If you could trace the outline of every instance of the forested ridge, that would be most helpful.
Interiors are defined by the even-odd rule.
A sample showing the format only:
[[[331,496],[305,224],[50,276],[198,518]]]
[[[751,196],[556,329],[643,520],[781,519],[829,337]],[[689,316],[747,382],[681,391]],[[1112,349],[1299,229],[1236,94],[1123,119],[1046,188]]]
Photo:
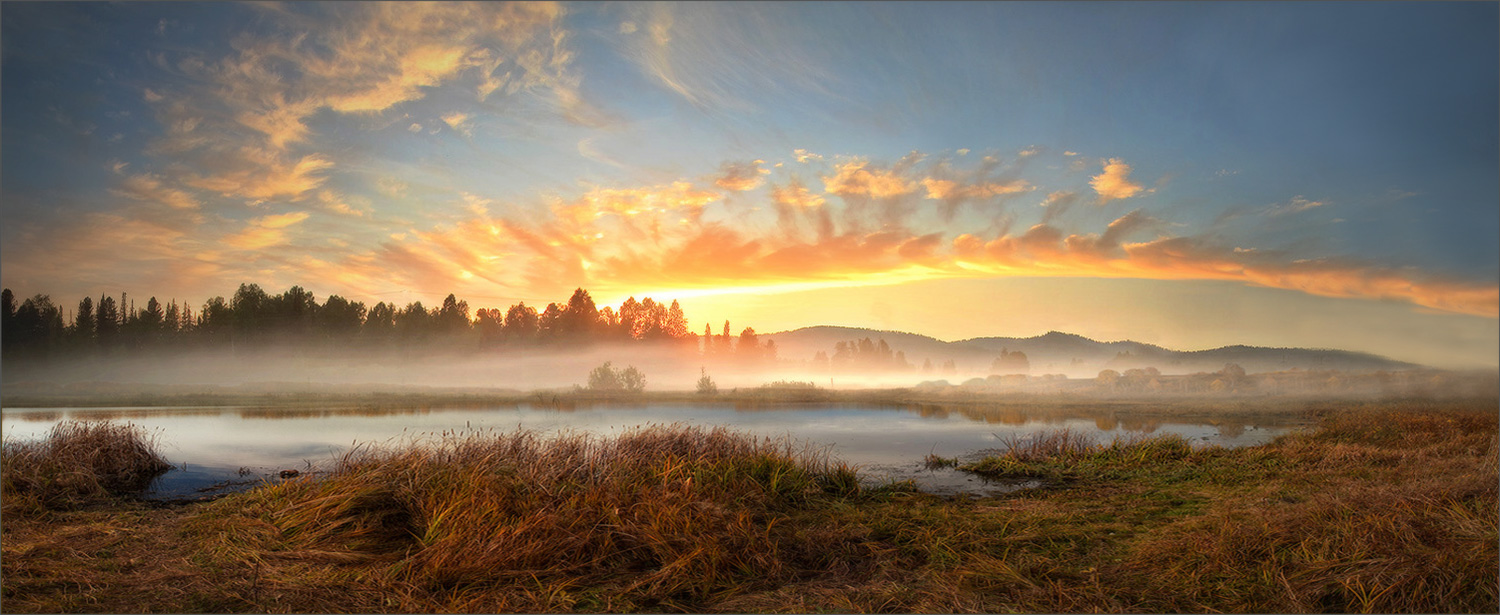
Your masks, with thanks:
[[[707,324],[702,336],[692,333],[679,302],[663,303],[648,297],[638,301],[632,296],[617,309],[607,306],[600,309],[587,291],[579,287],[566,302],[550,303],[540,310],[521,301],[506,308],[480,308],[471,313],[469,304],[450,293],[439,306],[428,308],[417,300],[404,306],[380,301],[373,306],[332,295],[321,303],[299,285],[273,296],[256,284],[242,284],[229,299],[217,295],[198,306],[172,300],[165,304],[151,296],[140,308],[128,294],[82,298],[68,314],[47,295],[39,294],[18,303],[11,289],[3,289],[3,353],[6,358],[42,359],[61,356],[118,355],[149,349],[249,349],[275,346],[333,350],[436,346],[457,350],[486,351],[506,348],[577,347],[608,343],[675,347],[706,357],[775,358],[774,342],[761,344],[753,328],[744,328],[736,340],[726,320],[717,336]]]

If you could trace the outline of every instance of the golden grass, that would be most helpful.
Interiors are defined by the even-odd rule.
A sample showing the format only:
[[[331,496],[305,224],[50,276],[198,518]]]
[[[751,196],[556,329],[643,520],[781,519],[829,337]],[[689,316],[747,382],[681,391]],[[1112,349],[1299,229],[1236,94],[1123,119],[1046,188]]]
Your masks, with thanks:
[[[280,530],[290,549],[349,554],[394,561],[381,575],[387,581],[484,609],[508,607],[500,603],[467,601],[487,587],[533,582],[564,592],[544,604],[582,600],[600,608],[602,596],[576,597],[560,588],[613,583],[612,599],[640,605],[664,603],[690,605],[794,578],[786,554],[811,548],[777,527],[785,512],[817,496],[854,493],[860,489],[853,471],[786,441],[757,439],[718,428],[652,427],[605,439],[575,433],[545,438],[533,432],[447,437],[420,445],[391,448],[360,448],[344,456],[327,476],[272,485],[218,506],[254,512]],[[535,596],[518,604],[540,607]]]
[[[1500,449],[1493,403],[1379,402],[1315,407],[1321,427],[1252,448],[1192,447],[1179,438],[1159,437],[1096,443],[1071,434],[1046,434],[1013,442],[1006,467],[1017,475],[1042,477],[1047,486],[990,498],[948,500],[904,489],[861,489],[854,473],[805,448],[714,429],[654,427],[611,438],[528,433],[448,436],[433,441],[357,449],[324,476],[297,479],[185,508],[158,510],[131,503],[11,521],[4,526],[3,597],[7,611],[426,612],[1495,612],[1500,605],[1497,491]]]
[[[110,496],[143,489],[156,477],[172,467],[157,449],[153,438],[140,427],[130,424],[65,421],[54,426],[43,439],[32,441],[6,440],[0,448],[0,483],[4,496],[3,512],[8,515],[32,514],[48,510],[66,509],[105,499]]]

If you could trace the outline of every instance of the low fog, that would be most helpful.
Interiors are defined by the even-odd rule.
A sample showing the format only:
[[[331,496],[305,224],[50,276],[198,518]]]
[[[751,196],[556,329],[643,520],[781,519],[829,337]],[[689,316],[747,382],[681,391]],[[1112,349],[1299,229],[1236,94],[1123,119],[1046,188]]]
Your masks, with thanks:
[[[588,386],[590,373],[608,362],[616,371],[632,367],[644,376],[646,392],[694,392],[706,375],[721,394],[766,389],[907,389],[922,396],[964,398],[979,395],[1060,395],[1090,397],[1261,397],[1286,395],[1447,397],[1496,395],[1500,382],[1495,372],[1460,372],[1425,369],[1371,370],[1292,369],[1254,372],[1232,363],[1215,370],[1171,371],[1152,366],[1115,369],[1098,365],[1078,365],[1055,373],[996,362],[921,362],[900,367],[864,367],[852,362],[832,363],[815,359],[707,357],[691,346],[623,344],[567,349],[531,348],[489,352],[435,348],[322,350],[315,352],[295,347],[224,350],[139,351],[128,355],[6,361],[0,374],[6,396],[21,394],[104,394],[129,390],[163,393],[228,392],[275,395],[314,392],[347,394],[436,391],[533,393],[574,391]]]

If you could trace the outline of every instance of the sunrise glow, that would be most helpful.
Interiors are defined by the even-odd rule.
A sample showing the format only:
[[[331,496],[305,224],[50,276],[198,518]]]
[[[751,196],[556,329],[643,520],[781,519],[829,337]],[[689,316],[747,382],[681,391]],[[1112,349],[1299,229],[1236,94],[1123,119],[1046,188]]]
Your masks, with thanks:
[[[199,304],[248,282],[365,302],[422,300],[431,306],[453,292],[475,307],[560,301],[581,286],[610,306],[636,295],[682,301],[692,324],[732,318],[764,330],[826,324],[813,314],[842,313],[841,322],[943,336],[1035,335],[1048,329],[1015,315],[1069,312],[1074,330],[1203,348],[1215,342],[1288,343],[1288,329],[1311,332],[1310,343],[1451,366],[1495,366],[1500,306],[1495,5],[1371,4],[879,4],[9,3],[4,6],[3,284],[23,297],[49,293],[59,305],[121,292]],[[1128,324],[1152,321],[1161,284],[1183,289],[1193,311],[1252,305],[1261,317],[1169,335]],[[1110,304],[1056,305],[1082,285],[1110,282]],[[1349,301],[1366,307],[1367,334],[1337,326]],[[1007,301],[1006,288],[1033,279],[1024,306]],[[970,318],[934,319],[931,305],[952,305]],[[1463,350],[1433,341],[1456,336],[1476,343]]]

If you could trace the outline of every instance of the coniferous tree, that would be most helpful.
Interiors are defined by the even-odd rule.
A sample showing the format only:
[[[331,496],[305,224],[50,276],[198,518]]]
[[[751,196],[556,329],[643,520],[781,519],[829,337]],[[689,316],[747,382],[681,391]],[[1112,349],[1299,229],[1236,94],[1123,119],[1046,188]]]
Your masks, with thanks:
[[[182,324],[182,315],[178,305],[174,298],[169,303],[164,314],[163,331],[169,337],[173,337],[180,331]]]
[[[468,332],[471,328],[468,303],[457,299],[455,295],[450,293],[445,299],[443,303],[434,316],[434,324],[439,331],[448,336],[458,336]]]
[[[391,305],[384,302],[378,302],[367,314],[362,332],[371,342],[378,343],[387,342],[393,338],[395,327],[395,318],[394,309]]]
[[[74,338],[83,346],[91,346],[94,342],[96,323],[93,300],[89,297],[84,297],[78,304],[77,315],[74,320],[73,331]]]
[[[100,346],[106,348],[113,347],[118,341],[119,320],[115,300],[108,296],[101,296],[96,315],[96,338]]]
[[[597,307],[589,293],[581,288],[577,288],[558,317],[558,337],[562,340],[576,342],[592,340],[597,332],[599,319]]]
[[[0,310],[4,311],[0,313],[0,336],[4,341],[13,343],[14,339],[13,335],[14,329],[14,317],[17,308],[14,295],[11,289],[7,288],[0,292]]]

